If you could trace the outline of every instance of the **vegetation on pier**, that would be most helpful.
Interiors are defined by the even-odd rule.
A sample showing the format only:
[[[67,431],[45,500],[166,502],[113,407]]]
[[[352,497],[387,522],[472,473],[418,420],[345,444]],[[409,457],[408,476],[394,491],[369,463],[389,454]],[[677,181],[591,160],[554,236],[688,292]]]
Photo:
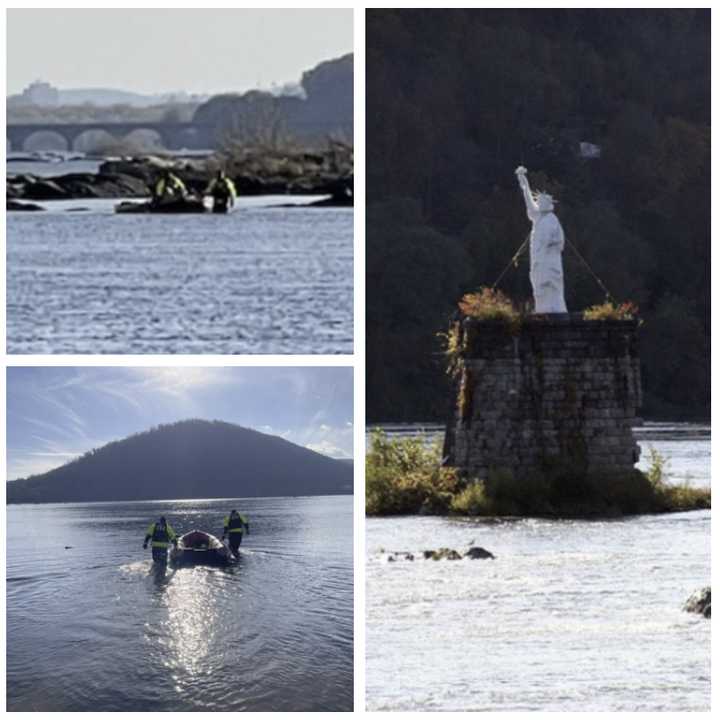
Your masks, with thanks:
[[[441,450],[438,443],[427,443],[420,437],[393,439],[379,431],[373,434],[366,460],[366,511],[368,515],[434,514],[439,515],[572,517],[601,517],[685,511],[711,508],[710,489],[670,483],[667,477],[667,460],[651,449],[651,464],[647,473],[636,470],[623,477],[595,477],[576,472],[564,465],[549,463],[544,474],[521,478],[502,470],[492,471],[486,481],[478,482],[460,477],[455,469],[441,466]]]

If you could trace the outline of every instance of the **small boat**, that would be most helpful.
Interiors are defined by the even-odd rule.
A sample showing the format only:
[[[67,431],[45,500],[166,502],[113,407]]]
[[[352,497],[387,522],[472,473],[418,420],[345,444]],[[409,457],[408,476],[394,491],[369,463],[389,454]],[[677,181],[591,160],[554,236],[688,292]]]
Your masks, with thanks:
[[[172,548],[170,556],[171,562],[176,565],[194,565],[198,564],[211,565],[226,565],[233,562],[233,557],[230,549],[214,536],[201,530],[194,530],[181,536],[178,540],[177,546]]]
[[[187,197],[160,203],[144,202],[134,202],[124,201],[115,206],[115,213],[141,213],[164,214],[195,214],[209,212],[202,198],[194,197]]]

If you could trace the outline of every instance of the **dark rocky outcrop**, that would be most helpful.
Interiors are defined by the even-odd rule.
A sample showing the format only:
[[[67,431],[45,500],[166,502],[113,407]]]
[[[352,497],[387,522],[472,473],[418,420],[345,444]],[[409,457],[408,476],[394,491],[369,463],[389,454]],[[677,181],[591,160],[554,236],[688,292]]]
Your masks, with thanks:
[[[42,211],[45,209],[38,205],[31,203],[22,203],[14,200],[8,199],[6,203],[7,211]]]
[[[467,557],[471,559],[495,559],[495,556],[490,552],[481,547],[472,547],[465,553],[464,557]]]
[[[353,464],[333,459],[274,436],[220,421],[189,420],[155,428],[106,445],[47,473],[6,483],[7,503],[81,502],[185,498],[205,498],[353,494]]]
[[[142,197],[149,195],[148,186],[141,180],[130,175],[98,172],[98,174],[86,173],[72,173],[50,178],[39,178],[31,175],[15,176],[8,179],[6,190],[6,198],[37,200],[41,201],[101,198]]]
[[[709,619],[711,616],[711,587],[707,586],[697,590],[689,597],[682,609],[687,612],[696,613],[700,614]]]
[[[41,178],[31,175],[9,176],[6,186],[7,199],[24,200],[63,200],[85,198],[136,198],[148,196],[151,188],[165,169],[171,169],[184,183],[190,192],[197,194],[204,192],[219,166],[223,166],[234,182],[240,196],[275,195],[329,195],[329,199],[321,201],[318,206],[350,207],[353,202],[353,148],[335,142],[323,151],[289,150],[272,150],[265,148],[240,148],[229,150],[227,154],[198,159],[169,159],[152,156],[109,160],[100,165],[98,173],[72,173],[49,178]]]

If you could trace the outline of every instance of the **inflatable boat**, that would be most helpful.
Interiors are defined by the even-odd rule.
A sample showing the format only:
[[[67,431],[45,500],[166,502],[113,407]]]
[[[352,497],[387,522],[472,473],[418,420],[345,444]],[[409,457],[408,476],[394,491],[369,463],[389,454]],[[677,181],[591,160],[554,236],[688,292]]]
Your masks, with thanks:
[[[177,546],[172,549],[170,556],[171,562],[176,565],[195,565],[199,564],[212,565],[226,565],[233,562],[233,557],[229,548],[216,537],[203,531],[194,530],[181,536],[178,540]]]
[[[165,214],[195,214],[209,212],[202,198],[190,197],[159,203],[145,202],[134,202],[124,201],[115,206],[115,213],[142,213]]]

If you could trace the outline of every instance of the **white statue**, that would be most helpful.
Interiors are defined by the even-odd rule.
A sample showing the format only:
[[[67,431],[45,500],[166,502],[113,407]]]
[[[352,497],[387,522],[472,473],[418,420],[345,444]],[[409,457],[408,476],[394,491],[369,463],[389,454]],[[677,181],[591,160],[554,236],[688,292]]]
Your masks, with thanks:
[[[528,216],[533,225],[530,237],[530,276],[534,297],[535,313],[568,313],[564,297],[564,284],[562,260],[562,254],[564,247],[564,234],[559,221],[554,212],[554,199],[546,193],[533,193],[530,189],[526,174],[526,168],[520,166],[515,171],[524,197]]]

